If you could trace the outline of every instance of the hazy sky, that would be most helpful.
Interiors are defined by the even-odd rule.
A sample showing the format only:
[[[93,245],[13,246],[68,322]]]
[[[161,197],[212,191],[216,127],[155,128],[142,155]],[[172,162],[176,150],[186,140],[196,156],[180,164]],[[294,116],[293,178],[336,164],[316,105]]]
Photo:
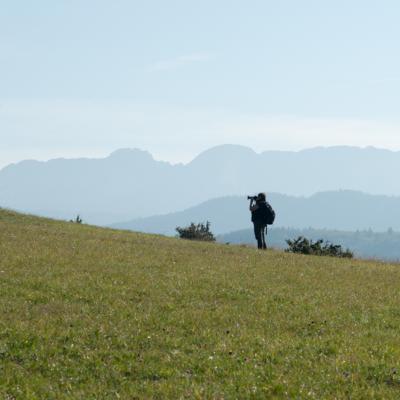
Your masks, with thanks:
[[[254,1],[216,0],[146,1],[124,0],[3,0],[0,9],[0,165],[26,158],[48,159],[58,156],[103,156],[120,147],[136,147],[148,150],[158,158],[174,161],[187,160],[205,148],[222,143],[240,143],[261,151],[271,149],[298,149],[320,145],[369,145],[400,150],[400,2],[396,0],[266,0]]]

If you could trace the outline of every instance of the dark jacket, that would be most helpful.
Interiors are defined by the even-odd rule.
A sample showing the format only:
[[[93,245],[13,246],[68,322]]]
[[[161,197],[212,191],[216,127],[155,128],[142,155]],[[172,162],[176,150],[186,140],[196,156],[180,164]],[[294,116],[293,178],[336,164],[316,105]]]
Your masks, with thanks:
[[[262,223],[264,219],[265,212],[267,208],[267,204],[266,201],[261,201],[256,203],[257,207],[258,206],[256,210],[254,211],[252,211],[251,221],[254,223]]]

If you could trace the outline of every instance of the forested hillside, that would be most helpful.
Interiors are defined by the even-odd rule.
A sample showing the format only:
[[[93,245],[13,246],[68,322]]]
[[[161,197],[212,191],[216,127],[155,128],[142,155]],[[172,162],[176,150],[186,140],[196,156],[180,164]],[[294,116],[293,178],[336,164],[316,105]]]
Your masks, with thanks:
[[[296,238],[302,236],[314,240],[322,239],[331,243],[340,245],[353,251],[357,257],[396,261],[400,261],[400,232],[394,232],[392,229],[385,232],[374,232],[370,230],[352,232],[321,229],[299,229],[268,227],[267,241],[270,246],[281,249],[287,248],[286,240]],[[252,229],[246,229],[221,235],[217,238],[221,243],[244,244],[255,244],[254,234]]]

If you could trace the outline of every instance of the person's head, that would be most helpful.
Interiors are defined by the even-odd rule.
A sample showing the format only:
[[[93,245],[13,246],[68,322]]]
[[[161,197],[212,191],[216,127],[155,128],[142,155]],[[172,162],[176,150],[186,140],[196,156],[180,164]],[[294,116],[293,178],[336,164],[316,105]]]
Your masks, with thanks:
[[[257,196],[257,201],[260,202],[266,201],[266,194],[264,193],[259,193]]]

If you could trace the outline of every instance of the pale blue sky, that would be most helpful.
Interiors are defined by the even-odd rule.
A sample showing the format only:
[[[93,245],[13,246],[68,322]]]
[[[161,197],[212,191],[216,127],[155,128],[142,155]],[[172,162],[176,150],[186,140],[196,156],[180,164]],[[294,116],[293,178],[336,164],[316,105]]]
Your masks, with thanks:
[[[400,117],[400,2],[393,0],[325,0],[236,1],[228,0],[177,1],[91,0],[3,0],[0,10],[0,165],[26,158],[48,159],[57,156],[102,156],[120,147],[139,147],[150,151],[160,158],[175,161],[186,161],[205,148],[222,143],[241,143],[259,151],[271,149],[296,149],[321,145],[371,145],[400,150]]]

